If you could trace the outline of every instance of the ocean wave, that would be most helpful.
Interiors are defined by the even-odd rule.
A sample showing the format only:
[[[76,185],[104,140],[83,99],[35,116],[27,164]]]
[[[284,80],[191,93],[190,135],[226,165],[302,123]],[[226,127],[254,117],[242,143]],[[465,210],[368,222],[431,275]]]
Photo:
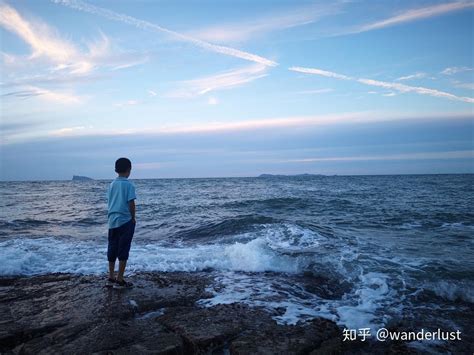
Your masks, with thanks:
[[[200,238],[212,239],[217,236],[236,235],[242,233],[255,226],[275,222],[277,221],[273,218],[260,215],[242,215],[240,216],[232,217],[198,226],[176,233],[176,237],[181,238],[185,240],[190,239],[202,239]]]
[[[445,280],[431,283],[427,283],[422,287],[425,289],[434,292],[437,296],[449,301],[461,301],[470,303],[474,303],[474,283],[466,281],[458,280],[460,281],[450,281]]]
[[[213,243],[188,246],[171,247],[158,243],[151,244],[137,238],[132,245],[129,270],[134,271],[199,271],[209,269],[259,272],[270,271],[296,273],[308,265],[307,257],[288,255],[288,250],[293,251],[316,247],[321,236],[297,226],[286,224],[269,225],[257,234],[249,233],[236,235],[234,241],[223,244],[218,241]],[[103,242],[58,239],[50,237],[33,239],[24,237],[0,242],[0,275],[29,275],[53,272],[65,272],[87,274],[96,274],[105,272],[107,240],[103,237]]]

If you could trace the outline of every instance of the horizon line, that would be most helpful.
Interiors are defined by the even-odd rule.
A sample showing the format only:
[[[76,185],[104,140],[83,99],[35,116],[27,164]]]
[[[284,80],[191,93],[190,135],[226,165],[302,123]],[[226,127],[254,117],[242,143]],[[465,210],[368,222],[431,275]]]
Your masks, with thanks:
[[[241,178],[269,178],[267,177],[261,177],[258,175],[271,175],[270,177],[298,177],[302,175],[321,177],[349,177],[372,176],[414,176],[437,175],[474,175],[474,172],[450,172],[448,173],[404,173],[370,174],[333,174],[311,173],[280,174],[276,173],[263,173],[253,176],[219,176],[197,177],[159,177],[135,178],[137,179],[132,178],[129,180],[159,180],[157,179],[165,180],[188,179],[218,179]],[[59,181],[63,182],[68,181],[74,181],[72,179],[47,179],[25,180],[6,180],[0,179],[0,183],[9,182],[54,182]],[[115,179],[115,178],[89,178],[92,180],[76,181],[76,183],[81,183],[95,181],[107,181]]]

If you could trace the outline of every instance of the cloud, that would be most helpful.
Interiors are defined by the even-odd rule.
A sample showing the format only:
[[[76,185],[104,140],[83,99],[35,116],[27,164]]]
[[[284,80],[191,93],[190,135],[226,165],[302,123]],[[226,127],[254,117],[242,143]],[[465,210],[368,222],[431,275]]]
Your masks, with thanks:
[[[133,126],[129,128],[107,127],[101,128],[87,127],[79,129],[63,129],[55,134],[43,129],[30,128],[26,133],[5,132],[0,141],[1,146],[9,146],[13,144],[28,143],[34,146],[37,141],[48,142],[53,146],[58,133],[67,142],[70,138],[87,139],[90,144],[86,145],[90,150],[92,145],[97,147],[90,151],[101,151],[103,142],[107,141],[115,142],[111,152],[115,151],[117,142],[128,142],[135,141],[140,143],[140,149],[149,149],[143,145],[145,141],[152,145],[158,143],[165,149],[184,148],[188,142],[200,142],[208,144],[211,149],[227,147],[231,137],[242,144],[245,149],[250,149],[245,142],[249,140],[266,149],[282,149],[281,142],[271,148],[270,141],[287,134],[294,138],[283,141],[291,145],[298,144],[299,139],[294,139],[299,135],[304,136],[310,133],[313,138],[317,135],[319,144],[347,144],[346,139],[367,143],[366,139],[379,141],[383,145],[384,141],[377,134],[373,134],[372,128],[391,132],[389,136],[393,138],[393,127],[401,127],[397,134],[406,134],[408,125],[413,125],[420,128],[420,132],[429,132],[439,126],[444,133],[455,136],[460,131],[456,129],[445,131],[446,123],[455,127],[462,125],[467,128],[466,135],[473,122],[473,117],[470,109],[463,112],[443,112],[405,113],[380,111],[351,112],[336,114],[329,114],[305,116],[289,116],[283,117],[234,120],[226,120],[196,123],[178,122],[162,125]],[[327,136],[327,132],[350,132],[333,141]],[[368,129],[369,136],[363,138],[353,134],[355,128],[359,131]],[[431,135],[420,135],[421,142]],[[175,142],[176,146],[168,146],[166,142]],[[266,136],[265,142],[257,137]],[[199,143],[195,148],[204,149]],[[471,148],[467,137],[467,147]],[[80,127],[82,123],[77,123],[76,127]]]
[[[453,75],[461,72],[472,71],[473,69],[474,68],[464,67],[447,67],[449,68],[445,68],[441,73],[441,74],[448,75]]]
[[[158,96],[157,95],[157,93],[156,92],[152,90],[148,90],[149,95],[152,97]]]
[[[345,123],[377,122],[386,120],[403,119],[407,117],[394,115],[385,115],[378,113],[360,112],[349,113],[306,116],[294,116],[278,118],[273,118],[249,120],[219,122],[219,121],[203,123],[194,125],[190,124],[182,124],[149,128],[151,127],[136,129],[114,129],[104,130],[76,128],[72,129],[63,129],[50,132],[47,135],[56,135],[59,133],[63,136],[119,136],[142,135],[181,135],[248,131],[266,129],[272,129],[296,127],[304,127]],[[134,105],[136,101],[132,100],[128,102]],[[127,102],[120,104],[127,105]]]
[[[471,118],[472,114],[470,111],[457,113],[429,113],[423,114],[397,113],[362,111],[364,112],[352,112],[336,114],[301,116],[293,116],[274,118],[257,119],[234,121],[218,121],[195,124],[181,124],[151,128],[133,129],[119,130],[121,129],[103,130],[94,130],[74,131],[68,132],[73,136],[118,136],[141,135],[185,135],[247,131],[276,129],[299,128],[303,128],[344,124],[360,124],[386,122],[405,120],[433,120],[444,119],[449,116],[452,119],[461,118],[459,119]]]
[[[60,63],[69,62],[73,58],[77,56],[77,51],[74,45],[68,41],[63,39],[54,31],[43,23],[39,22],[29,22],[22,17],[14,8],[6,4],[0,4],[0,25],[17,35],[30,45],[33,51],[31,57],[39,57],[44,56],[54,62]]]
[[[340,161],[377,161],[400,160],[421,160],[466,159],[474,159],[474,150],[463,150],[461,151],[430,152],[412,153],[389,155],[354,156],[330,157],[320,157],[310,158],[294,159],[284,160],[280,162],[306,163],[317,162]]]
[[[18,90],[20,91],[16,91],[7,93],[1,95],[1,97],[16,97],[25,99],[41,95],[37,90]]]
[[[110,55],[99,59],[97,58],[86,66],[83,64],[82,71],[80,65],[73,66],[65,64],[47,68],[40,63],[32,63],[31,68],[26,66],[26,62],[23,61],[22,64],[12,68],[13,65],[4,65],[10,69],[9,74],[5,81],[0,84],[3,87],[11,87],[29,85],[63,85],[70,84],[87,83],[111,77],[111,72],[118,70],[132,67],[142,63],[146,62],[146,58],[139,61],[130,58],[130,52],[116,55]],[[104,71],[100,71],[101,68],[110,69],[110,72]],[[21,63],[23,59],[17,58]],[[33,70],[38,73],[32,74]],[[22,75],[22,71],[27,73]]]
[[[101,43],[91,43],[89,46],[89,53],[85,55],[70,41],[61,37],[57,31],[39,19],[27,19],[22,16],[12,7],[6,4],[0,4],[0,25],[9,31],[15,34],[27,43],[31,47],[32,53],[26,60],[33,61],[41,59],[45,59],[55,64],[52,71],[61,71],[66,70],[72,74],[84,74],[90,72],[94,67],[94,63],[90,59],[105,55],[104,52],[108,47],[108,39],[103,35]],[[13,55],[9,55],[7,64],[12,62]]]
[[[336,2],[334,3],[324,3],[320,5],[315,4],[310,6],[306,6],[295,10],[288,10],[284,13],[276,13],[257,19],[249,21],[242,21],[221,25],[213,26],[191,32],[196,37],[202,40],[207,41],[220,43],[239,42],[255,38],[266,33],[288,29],[313,23],[323,17],[339,13],[342,2]]]
[[[77,104],[81,102],[81,98],[76,95],[64,92],[54,91],[43,88],[32,86],[25,86],[25,89],[13,92],[2,94],[1,97],[15,97],[23,99],[26,99],[34,97],[39,97],[44,99],[50,101],[61,104]]]
[[[253,64],[248,66],[201,78],[179,82],[179,89],[170,92],[165,96],[176,98],[190,98],[217,91],[234,88],[266,76],[267,66],[260,64]]]
[[[36,86],[39,85],[64,85],[80,83],[87,83],[91,82],[108,77],[110,75],[102,74],[94,74],[90,73],[87,75],[74,75],[67,73],[55,73],[51,74],[29,74],[11,79],[5,82],[0,82],[0,87],[6,88],[15,87],[22,87],[30,85]]]
[[[405,85],[405,84],[389,82],[380,81],[362,78],[352,78],[345,75],[313,68],[291,67],[289,70],[298,72],[311,74],[334,78],[342,80],[349,80],[358,82],[370,86],[381,87],[385,89],[394,90],[403,93],[407,93],[411,92],[423,95],[428,95],[428,96],[444,98],[452,100],[465,102],[474,103],[474,98],[457,96],[453,94],[433,89]]]
[[[400,77],[395,80],[399,81],[403,81],[417,79],[421,79],[427,77],[427,74],[422,72],[419,72],[414,74]]]
[[[98,78],[100,76],[91,74],[99,68],[107,68],[112,71],[132,67],[143,63],[149,58],[137,53],[114,53],[110,39],[103,32],[95,39],[85,43],[85,48],[80,48],[69,40],[60,35],[59,31],[49,25],[40,19],[23,17],[15,8],[0,2],[0,26],[16,35],[26,43],[31,49],[31,55],[15,55],[2,52],[2,66],[7,69],[1,86],[5,87],[16,86],[23,86],[23,92],[26,86],[31,85],[76,83]]]
[[[474,3],[469,1],[458,1],[454,2],[451,2],[405,11],[396,15],[380,21],[363,25],[348,32],[349,33],[358,33],[370,31],[414,21],[442,15],[452,12],[474,7]]]
[[[251,120],[247,120],[230,122],[210,122],[205,124],[168,127],[163,127],[155,131],[156,133],[171,134],[194,133],[220,132],[233,131],[240,131],[264,129],[294,127],[300,127],[331,124],[345,122],[352,122],[369,121],[374,117],[366,112],[351,113],[330,115],[310,116],[293,116],[289,117]]]
[[[234,48],[217,45],[195,38],[191,36],[179,33],[154,24],[147,21],[142,20],[123,14],[118,13],[110,10],[92,5],[79,0],[51,0],[55,3],[63,5],[78,10],[101,16],[110,20],[118,21],[142,29],[157,33],[164,33],[178,40],[190,43],[198,47],[214,52],[254,62],[267,66],[273,67],[278,65],[275,61],[247,52],[239,50]]]

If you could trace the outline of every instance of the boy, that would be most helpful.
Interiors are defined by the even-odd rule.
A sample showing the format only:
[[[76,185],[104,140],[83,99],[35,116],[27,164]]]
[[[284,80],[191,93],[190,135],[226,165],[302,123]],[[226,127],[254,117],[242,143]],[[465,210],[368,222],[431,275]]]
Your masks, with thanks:
[[[131,170],[131,161],[126,158],[119,158],[115,163],[115,170],[119,177],[112,181],[108,189],[107,195],[108,203],[108,247],[107,256],[109,264],[109,277],[106,286],[117,288],[129,288],[133,286],[132,283],[125,281],[123,277],[136,224],[135,215],[135,186],[128,180]],[[118,257],[119,261],[119,268],[117,278],[115,278],[115,262]]]

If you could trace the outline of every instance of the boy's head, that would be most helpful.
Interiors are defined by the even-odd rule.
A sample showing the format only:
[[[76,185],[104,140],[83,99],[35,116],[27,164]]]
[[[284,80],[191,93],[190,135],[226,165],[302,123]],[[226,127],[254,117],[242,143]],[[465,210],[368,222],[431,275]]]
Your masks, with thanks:
[[[115,173],[116,171],[119,175],[120,176],[126,177],[128,178],[129,177],[132,166],[131,165],[131,161],[127,158],[120,158],[116,160],[115,165]]]

